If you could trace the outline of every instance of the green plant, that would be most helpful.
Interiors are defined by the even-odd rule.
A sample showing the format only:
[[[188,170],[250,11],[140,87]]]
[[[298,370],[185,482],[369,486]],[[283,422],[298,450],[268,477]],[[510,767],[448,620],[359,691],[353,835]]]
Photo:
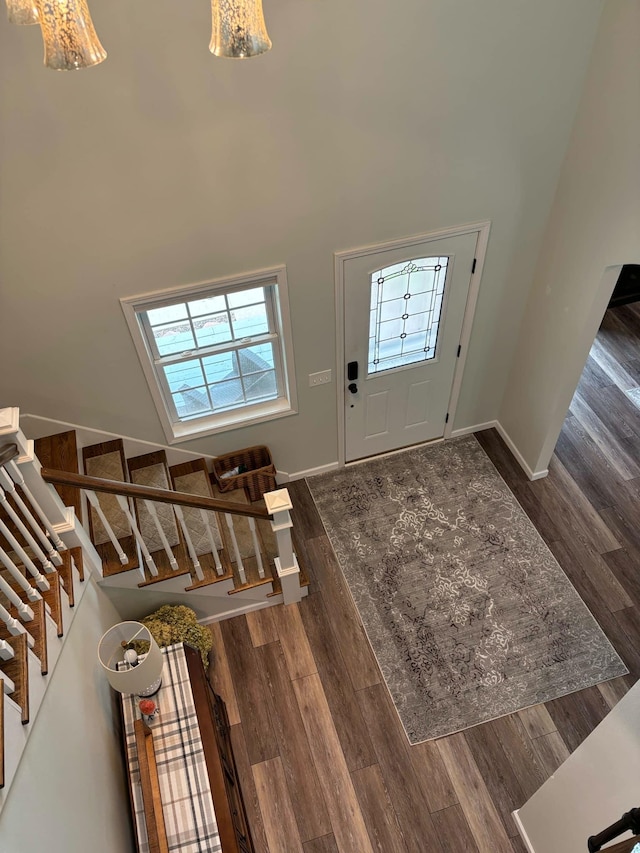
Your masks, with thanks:
[[[195,647],[200,651],[204,666],[207,667],[209,652],[212,646],[212,636],[209,630],[199,624],[195,613],[191,608],[181,605],[165,605],[155,612],[144,618],[142,622],[149,630],[159,646],[166,646],[176,643],[183,642]]]

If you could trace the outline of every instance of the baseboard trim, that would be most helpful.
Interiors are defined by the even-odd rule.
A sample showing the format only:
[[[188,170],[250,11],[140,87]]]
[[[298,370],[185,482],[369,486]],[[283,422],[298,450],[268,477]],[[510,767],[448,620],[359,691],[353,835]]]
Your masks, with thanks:
[[[198,620],[199,624],[206,625],[251,612],[263,609],[283,602],[282,594],[272,597],[267,600],[254,602],[238,608],[233,608]]]
[[[519,816],[519,810],[515,810],[511,813],[521,838],[524,844],[527,849],[528,853],[536,853],[534,848],[529,839],[526,831]]]
[[[336,470],[340,467],[338,461],[308,469],[290,473],[278,471],[277,476],[278,483],[285,484],[285,483]]]
[[[458,429],[452,431],[451,438],[455,438],[493,428],[498,428],[498,420],[492,420],[484,423]]]
[[[496,421],[496,429],[509,448],[512,453],[527,476],[529,480],[534,481],[545,477],[549,474],[548,469],[539,470],[534,472],[530,467],[509,435],[499,421]]]
[[[530,467],[509,435],[498,420],[493,420],[486,422],[457,429],[452,431],[451,438],[456,438],[494,428],[504,441],[529,480],[534,481],[546,477],[548,473],[548,468],[534,472]],[[277,483],[284,485],[288,482],[336,470],[340,467],[337,461],[328,464],[291,473],[277,471]],[[380,454],[385,456],[394,453],[402,452],[402,449],[398,451],[392,451],[388,454]]]
[[[529,480],[534,481],[545,477],[549,474],[548,469],[539,470],[534,472],[530,467],[513,441],[507,432],[498,420],[495,420],[459,429],[452,431],[451,438],[459,437],[492,428],[495,428],[498,433],[507,445],[509,449]]]

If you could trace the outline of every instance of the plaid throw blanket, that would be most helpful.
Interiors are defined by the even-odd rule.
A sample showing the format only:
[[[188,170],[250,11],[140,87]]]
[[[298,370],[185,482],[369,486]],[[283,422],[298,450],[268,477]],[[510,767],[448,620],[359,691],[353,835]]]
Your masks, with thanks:
[[[169,850],[181,853],[220,853],[221,847],[205,760],[183,646],[177,644],[163,649],[164,659],[162,687],[154,699],[159,709],[159,715],[151,724]],[[149,849],[145,821],[133,722],[140,716],[137,696],[123,694],[122,699],[129,773],[133,795],[133,811],[140,853],[148,853]]]

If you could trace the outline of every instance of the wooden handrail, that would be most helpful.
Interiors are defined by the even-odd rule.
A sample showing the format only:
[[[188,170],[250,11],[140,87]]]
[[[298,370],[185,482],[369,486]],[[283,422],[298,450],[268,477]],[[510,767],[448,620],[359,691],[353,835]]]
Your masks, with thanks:
[[[140,499],[144,499],[188,507],[257,518],[271,518],[266,508],[233,502],[222,501],[181,492],[137,485],[120,481],[109,480],[65,471],[43,468],[40,473],[43,480],[54,485],[65,485],[80,489],[90,490]]]

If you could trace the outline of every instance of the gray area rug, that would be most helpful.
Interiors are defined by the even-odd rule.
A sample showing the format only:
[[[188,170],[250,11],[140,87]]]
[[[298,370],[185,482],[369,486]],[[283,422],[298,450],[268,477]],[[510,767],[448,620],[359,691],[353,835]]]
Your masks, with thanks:
[[[344,574],[410,743],[440,737],[627,673],[626,668],[500,475],[472,435],[434,445],[424,446],[308,479],[308,484]]]

